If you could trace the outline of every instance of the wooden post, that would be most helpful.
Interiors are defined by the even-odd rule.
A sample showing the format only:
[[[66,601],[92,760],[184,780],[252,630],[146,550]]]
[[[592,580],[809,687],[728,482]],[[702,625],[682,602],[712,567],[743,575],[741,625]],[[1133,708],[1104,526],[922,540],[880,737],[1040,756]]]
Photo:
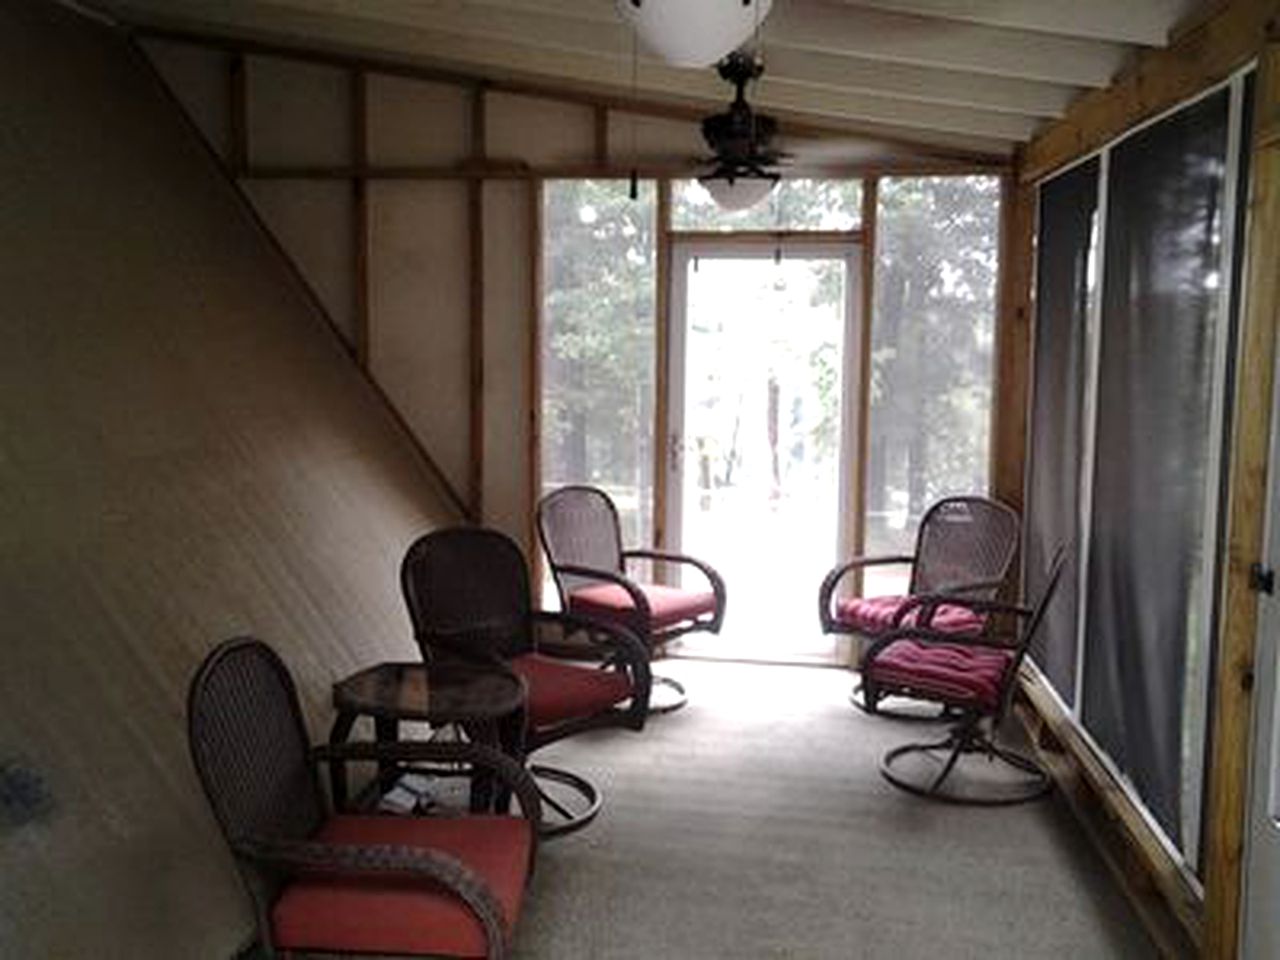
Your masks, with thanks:
[[[670,380],[670,295],[672,260],[671,213],[671,181],[665,178],[657,181],[657,191],[655,324],[654,414],[653,513],[653,539],[655,549],[665,549],[667,545],[666,521],[668,498],[672,493],[668,487],[668,448],[670,420],[669,402]],[[665,570],[655,572],[662,581]]]
[[[233,178],[243,175],[249,165],[249,153],[247,111],[248,92],[247,85],[246,59],[243,53],[232,53],[229,63],[229,119],[230,137],[229,166]]]
[[[1205,957],[1226,960],[1238,954],[1244,879],[1242,869],[1250,813],[1248,772],[1251,753],[1255,641],[1258,627],[1257,597],[1250,585],[1249,566],[1262,558],[1269,483],[1269,453],[1277,325],[1280,320],[1280,289],[1276,266],[1280,261],[1280,43],[1272,40],[1261,58],[1256,94],[1249,205],[1250,212],[1234,428],[1231,458],[1225,594],[1215,673],[1212,760],[1209,780],[1205,872]]]
[[[366,73],[358,69],[351,72],[351,145],[352,161],[358,172],[351,182],[352,192],[352,305],[355,330],[355,350],[357,362],[367,371],[370,366],[369,292],[369,229],[368,186],[363,171],[368,167],[367,103]]]
[[[594,108],[594,150],[595,162],[602,167],[607,167],[609,163],[609,131],[608,127],[609,111],[608,107],[602,104],[597,104]]]
[[[468,501],[473,522],[483,523],[485,395],[484,374],[485,348],[484,329],[485,311],[484,260],[484,180],[476,178],[468,181],[470,302],[469,307],[469,446]],[[473,92],[471,123],[471,159],[478,165],[483,164],[486,157],[486,95],[484,85],[478,85]]]
[[[861,205],[861,276],[857,355],[858,362],[857,377],[856,422],[854,442],[852,479],[853,483],[850,551],[853,556],[863,555],[866,545],[866,520],[868,500],[868,464],[870,445],[871,361],[875,304],[875,283],[879,180],[876,176],[863,179]],[[863,571],[857,568],[850,579],[850,589],[861,596],[863,588]],[[849,650],[855,661],[859,653],[856,642]]]
[[[1001,178],[1000,256],[998,281],[990,445],[990,488],[993,496],[1020,511],[1023,505],[1030,374],[1031,304],[1035,191],[1033,187],[1019,185],[1016,171]]]
[[[544,573],[536,526],[536,505],[541,493],[541,419],[542,371],[541,357],[543,330],[543,180],[534,178],[529,185],[529,235],[530,331],[528,361],[529,472],[528,485],[530,499],[529,538],[534,597],[535,602],[539,601]]]

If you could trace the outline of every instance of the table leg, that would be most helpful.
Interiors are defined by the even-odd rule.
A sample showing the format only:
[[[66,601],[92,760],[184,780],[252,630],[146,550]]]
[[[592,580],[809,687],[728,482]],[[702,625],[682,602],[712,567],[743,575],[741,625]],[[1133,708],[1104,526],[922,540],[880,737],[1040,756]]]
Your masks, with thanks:
[[[335,812],[342,812],[347,804],[347,782],[345,762],[336,760],[329,763],[332,804]],[[346,742],[356,719],[355,713],[339,711],[332,726],[329,737],[329,745],[338,746]]]
[[[375,720],[375,738],[378,743],[396,743],[398,738],[399,721],[394,718],[378,717]],[[380,789],[385,792],[394,782],[398,769],[397,764],[391,761],[379,761],[378,766],[378,777]]]

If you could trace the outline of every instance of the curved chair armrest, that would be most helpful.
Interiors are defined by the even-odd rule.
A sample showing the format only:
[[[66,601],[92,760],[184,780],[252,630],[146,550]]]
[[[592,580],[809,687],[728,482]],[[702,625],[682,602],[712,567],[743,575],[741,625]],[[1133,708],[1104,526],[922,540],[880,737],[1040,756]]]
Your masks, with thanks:
[[[724,617],[727,597],[727,591],[724,579],[712,566],[704,561],[688,555],[653,550],[637,549],[622,552],[623,560],[636,559],[645,559],[676,563],[692,566],[699,570],[711,586],[715,601],[715,611],[712,619],[707,626],[711,633],[718,633]]]
[[[818,601],[820,622],[824,633],[842,632],[831,611],[831,600],[840,581],[850,572],[856,569],[872,566],[904,564],[914,564],[915,555],[893,555],[876,557],[856,557],[831,569],[825,577],[820,587]]]
[[[952,593],[941,592],[915,595],[903,606],[910,608],[921,607],[921,614],[918,621],[921,626],[928,629],[939,606],[960,607],[979,615],[1004,614],[1019,617],[1029,617],[1033,615],[1034,610],[1021,605],[986,599],[967,597]]]
[[[972,605],[976,603],[993,602],[984,597],[966,597],[968,592],[997,590],[1005,584],[1004,578],[981,581],[975,581],[943,586],[929,593],[917,594],[909,597],[895,610],[891,623],[891,628],[897,629],[911,612],[922,607],[927,607],[919,623],[927,629],[931,626],[933,616],[939,606],[960,606],[978,613],[993,612],[977,610]]]
[[[372,761],[412,763],[469,764],[489,770],[516,796],[523,817],[531,822],[536,837],[542,821],[541,800],[536,784],[529,772],[516,760],[498,750],[480,743],[447,743],[431,741],[399,741],[392,743],[354,741],[338,744],[321,744],[312,748],[312,759],[323,762]]]
[[[633,605],[639,626],[643,626],[643,633],[647,635],[652,613],[647,599],[635,582],[619,573],[602,569],[572,565],[555,565],[556,575],[567,575],[593,579],[619,586],[626,591]]]
[[[486,955],[489,960],[501,960],[505,957],[510,924],[496,896],[482,877],[456,857],[439,851],[399,845],[360,845],[247,838],[231,844],[237,855],[266,867],[289,874],[317,872],[361,875],[391,873],[428,880],[446,888],[464,902],[481,924],[488,945]]]
[[[648,715],[652,681],[649,649],[632,631],[620,625],[560,612],[533,611],[534,623],[557,624],[566,635],[570,634],[584,637],[587,644],[601,649],[605,666],[618,666],[629,674],[632,692],[631,703],[628,710],[631,719],[628,725],[637,730],[642,729]],[[551,657],[562,656],[568,659],[580,658],[581,646],[567,644],[559,647],[554,643],[544,643],[539,639],[535,649]]]

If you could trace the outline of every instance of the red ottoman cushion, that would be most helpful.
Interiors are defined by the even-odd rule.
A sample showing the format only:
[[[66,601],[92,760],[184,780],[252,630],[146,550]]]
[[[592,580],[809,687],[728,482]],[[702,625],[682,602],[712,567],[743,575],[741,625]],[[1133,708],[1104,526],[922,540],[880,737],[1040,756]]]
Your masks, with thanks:
[[[649,605],[652,619],[651,630],[659,630],[715,612],[716,607],[715,594],[710,591],[685,589],[656,584],[636,583]],[[577,616],[592,617],[610,622],[629,623],[634,604],[626,590],[617,584],[605,583],[582,588],[571,592],[569,599],[569,612]]]
[[[884,633],[894,628],[894,620],[900,608],[913,598],[901,596],[884,596],[867,598],[847,598],[838,600],[836,604],[836,619],[842,624],[854,630],[874,635]],[[930,628],[940,632],[959,634],[979,634],[986,627],[986,618],[963,606],[941,605],[935,609]],[[906,613],[898,627],[914,627],[918,622],[919,608]]]
[[[468,907],[444,889],[411,877],[364,875],[344,878],[320,874],[288,883],[271,910],[275,944],[283,949],[392,954],[439,954],[462,957],[485,957],[486,942],[482,926]],[[471,816],[460,818],[381,816],[335,816],[311,839],[334,844],[410,846],[442,852],[456,857],[484,878],[502,907],[509,927],[515,924],[521,908],[533,839],[529,822],[521,818],[502,816]]]
[[[535,728],[552,725],[566,720],[594,715],[630,698],[631,686],[628,677],[620,672],[565,662],[531,653],[511,660],[511,668],[526,681],[529,723]]]
[[[1001,686],[1012,657],[1010,652],[987,647],[969,647],[956,644],[930,644],[908,639],[893,641],[863,667],[864,677],[872,683],[961,705],[976,705],[991,711],[998,709]]]

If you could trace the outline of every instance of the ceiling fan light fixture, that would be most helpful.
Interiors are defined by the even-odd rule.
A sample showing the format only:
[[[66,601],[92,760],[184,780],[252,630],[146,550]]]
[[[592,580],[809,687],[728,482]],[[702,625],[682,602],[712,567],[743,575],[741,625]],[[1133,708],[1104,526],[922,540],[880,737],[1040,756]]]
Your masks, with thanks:
[[[717,70],[720,76],[735,87],[735,96],[725,111],[706,117],[701,126],[704,139],[713,152],[713,170],[698,180],[719,206],[726,211],[739,211],[753,207],[769,195],[780,179],[775,167],[784,157],[771,146],[778,124],[773,118],[754,111],[745,98],[746,84],[759,78],[764,68],[763,62],[754,54],[736,49],[718,63]]]
[[[733,176],[727,175],[713,175],[701,178],[699,182],[722,210],[733,212],[750,209],[766,199],[772,192],[780,178],[776,175],[762,174]]]
[[[704,67],[712,65],[750,38],[771,10],[773,0],[614,0],[619,15],[635,32],[645,47],[673,65],[685,67]]]

